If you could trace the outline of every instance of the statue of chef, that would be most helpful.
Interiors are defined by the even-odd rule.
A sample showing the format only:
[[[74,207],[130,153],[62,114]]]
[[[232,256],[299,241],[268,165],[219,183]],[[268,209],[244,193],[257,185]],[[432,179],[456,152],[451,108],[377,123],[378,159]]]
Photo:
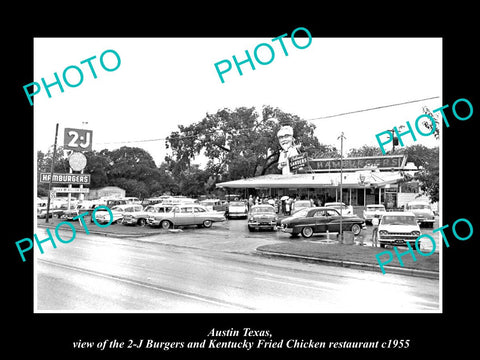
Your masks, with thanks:
[[[283,125],[277,133],[277,136],[282,149],[279,156],[278,163],[278,168],[282,170],[282,175],[287,175],[291,174],[289,162],[289,158],[293,156],[299,155],[298,149],[294,146],[293,129],[290,125]]]

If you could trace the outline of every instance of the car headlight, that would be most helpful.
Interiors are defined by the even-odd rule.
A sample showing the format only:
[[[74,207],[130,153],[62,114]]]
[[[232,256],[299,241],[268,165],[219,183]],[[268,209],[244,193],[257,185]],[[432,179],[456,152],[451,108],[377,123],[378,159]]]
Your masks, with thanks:
[[[420,231],[413,231],[410,233],[414,236],[419,236],[420,235]]]
[[[388,233],[388,231],[382,230],[378,232],[380,233],[378,234],[383,235],[387,235]]]

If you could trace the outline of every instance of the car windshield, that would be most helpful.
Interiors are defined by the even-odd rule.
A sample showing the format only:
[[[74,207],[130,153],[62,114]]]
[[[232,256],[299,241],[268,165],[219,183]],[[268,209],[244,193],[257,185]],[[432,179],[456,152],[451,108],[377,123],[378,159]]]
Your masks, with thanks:
[[[274,213],[274,211],[273,207],[269,206],[264,206],[266,207],[261,206],[263,207],[256,207],[252,208],[252,213]]]
[[[241,207],[245,206],[245,203],[244,202],[230,202],[230,206],[243,206]]]
[[[165,213],[170,211],[172,209],[169,207],[154,207],[152,211],[159,213]]]
[[[381,221],[383,226],[384,225],[415,225],[417,224],[414,216],[410,216],[396,215],[395,216],[389,215],[384,215]]]
[[[373,211],[377,210],[381,210],[385,211],[385,207],[383,206],[367,206],[367,210]]]
[[[408,205],[408,209],[415,210],[426,209],[430,209],[430,206],[425,204],[415,204],[411,205]]]

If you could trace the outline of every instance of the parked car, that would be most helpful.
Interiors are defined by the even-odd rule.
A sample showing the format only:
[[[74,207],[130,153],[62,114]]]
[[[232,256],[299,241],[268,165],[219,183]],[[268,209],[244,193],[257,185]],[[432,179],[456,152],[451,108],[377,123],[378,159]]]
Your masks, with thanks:
[[[46,218],[47,212],[47,207],[39,206],[41,207],[37,207],[37,218]],[[52,218],[53,216],[53,212],[51,211],[49,211],[49,218]]]
[[[211,227],[213,222],[218,222],[225,221],[225,217],[223,213],[215,211],[209,211],[203,206],[196,204],[185,204],[181,205],[175,205],[170,211],[165,213],[159,225],[164,229],[169,229],[177,226],[196,225],[199,227],[204,227],[208,228]]]
[[[113,220],[111,218],[111,216],[107,210],[102,208],[98,209],[95,214],[95,218],[98,223],[102,224],[106,224],[112,220],[112,224],[122,223],[124,214],[134,212],[139,212],[143,210],[143,206],[136,204],[124,204],[122,205],[116,205],[111,208],[111,212],[113,216]]]
[[[127,200],[123,199],[107,199],[106,201],[105,199],[104,205],[110,208],[110,209],[114,207],[114,206],[121,205],[125,205],[127,204]]]
[[[313,203],[309,200],[296,200],[292,205],[292,209],[291,213],[292,215],[297,212],[305,208],[309,208],[314,207]]]
[[[275,230],[278,218],[276,213],[274,207],[268,204],[261,205],[256,205],[252,206],[248,214],[248,229],[253,232],[256,229],[268,229]]]
[[[207,199],[205,200],[199,201],[200,205],[204,206],[207,210],[212,211],[218,211],[223,213],[227,213],[226,212],[228,208],[228,204],[225,200],[213,199]]]
[[[228,206],[227,211],[226,217],[230,219],[231,218],[239,218],[237,217],[243,218],[247,218],[248,214],[248,207],[246,203],[242,201],[231,201]]]
[[[151,214],[155,211],[155,207],[153,206],[148,206],[141,210],[139,212],[136,206],[133,210],[135,211],[130,211],[126,210],[123,215],[123,217],[122,224],[127,225],[133,225],[144,226],[147,224],[147,220]]]
[[[375,218],[380,218],[383,214],[387,213],[384,205],[378,204],[370,204],[372,205],[367,205],[363,212],[363,217],[366,222],[372,223],[372,219]]]
[[[309,238],[315,233],[324,233],[328,230],[330,232],[340,232],[340,219],[342,219],[342,231],[352,231],[354,235],[359,235],[362,229],[366,228],[364,220],[355,215],[340,215],[339,211],[331,207],[315,207],[313,208],[307,208],[303,209],[291,216],[281,220],[281,230],[294,236],[298,236],[300,233],[304,238]]]
[[[406,211],[414,213],[417,221],[420,225],[427,225],[432,228],[433,228],[435,220],[435,216],[430,205],[424,201],[414,201],[407,203],[404,209]]]
[[[73,218],[77,216],[81,213],[82,205],[78,204],[77,206],[72,207],[69,209],[64,210],[62,215],[60,217],[67,220],[73,220]]]
[[[173,205],[165,205],[160,203],[152,206],[151,211],[147,219],[147,225],[155,227],[160,226],[161,222],[165,218],[165,214],[171,211],[173,207]]]
[[[407,246],[407,241],[414,249],[416,239],[420,236],[421,232],[414,213],[408,212],[397,211],[395,212],[388,212],[381,217],[379,223],[377,233],[377,241],[380,245],[380,247],[385,247],[385,245],[403,246]],[[420,244],[418,244],[419,248]]]
[[[341,208],[342,210],[342,215],[353,215],[353,208],[351,205],[347,205],[342,202],[328,202],[323,205],[326,207],[335,208],[339,213]]]

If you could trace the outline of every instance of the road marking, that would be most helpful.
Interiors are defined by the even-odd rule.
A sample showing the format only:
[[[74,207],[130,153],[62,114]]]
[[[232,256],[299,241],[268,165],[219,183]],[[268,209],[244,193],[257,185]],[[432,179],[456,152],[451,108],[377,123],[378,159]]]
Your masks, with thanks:
[[[143,287],[162,292],[164,292],[179,296],[181,296],[196,300],[205,302],[216,305],[225,306],[233,308],[238,308],[250,310],[256,310],[253,308],[242,305],[224,301],[219,301],[200,296],[174,290],[168,289],[150,284],[113,275],[90,270],[64,264],[54,262],[49,260],[37,259],[37,261],[51,265],[65,268],[67,269],[105,278],[114,280],[134,285]]]

